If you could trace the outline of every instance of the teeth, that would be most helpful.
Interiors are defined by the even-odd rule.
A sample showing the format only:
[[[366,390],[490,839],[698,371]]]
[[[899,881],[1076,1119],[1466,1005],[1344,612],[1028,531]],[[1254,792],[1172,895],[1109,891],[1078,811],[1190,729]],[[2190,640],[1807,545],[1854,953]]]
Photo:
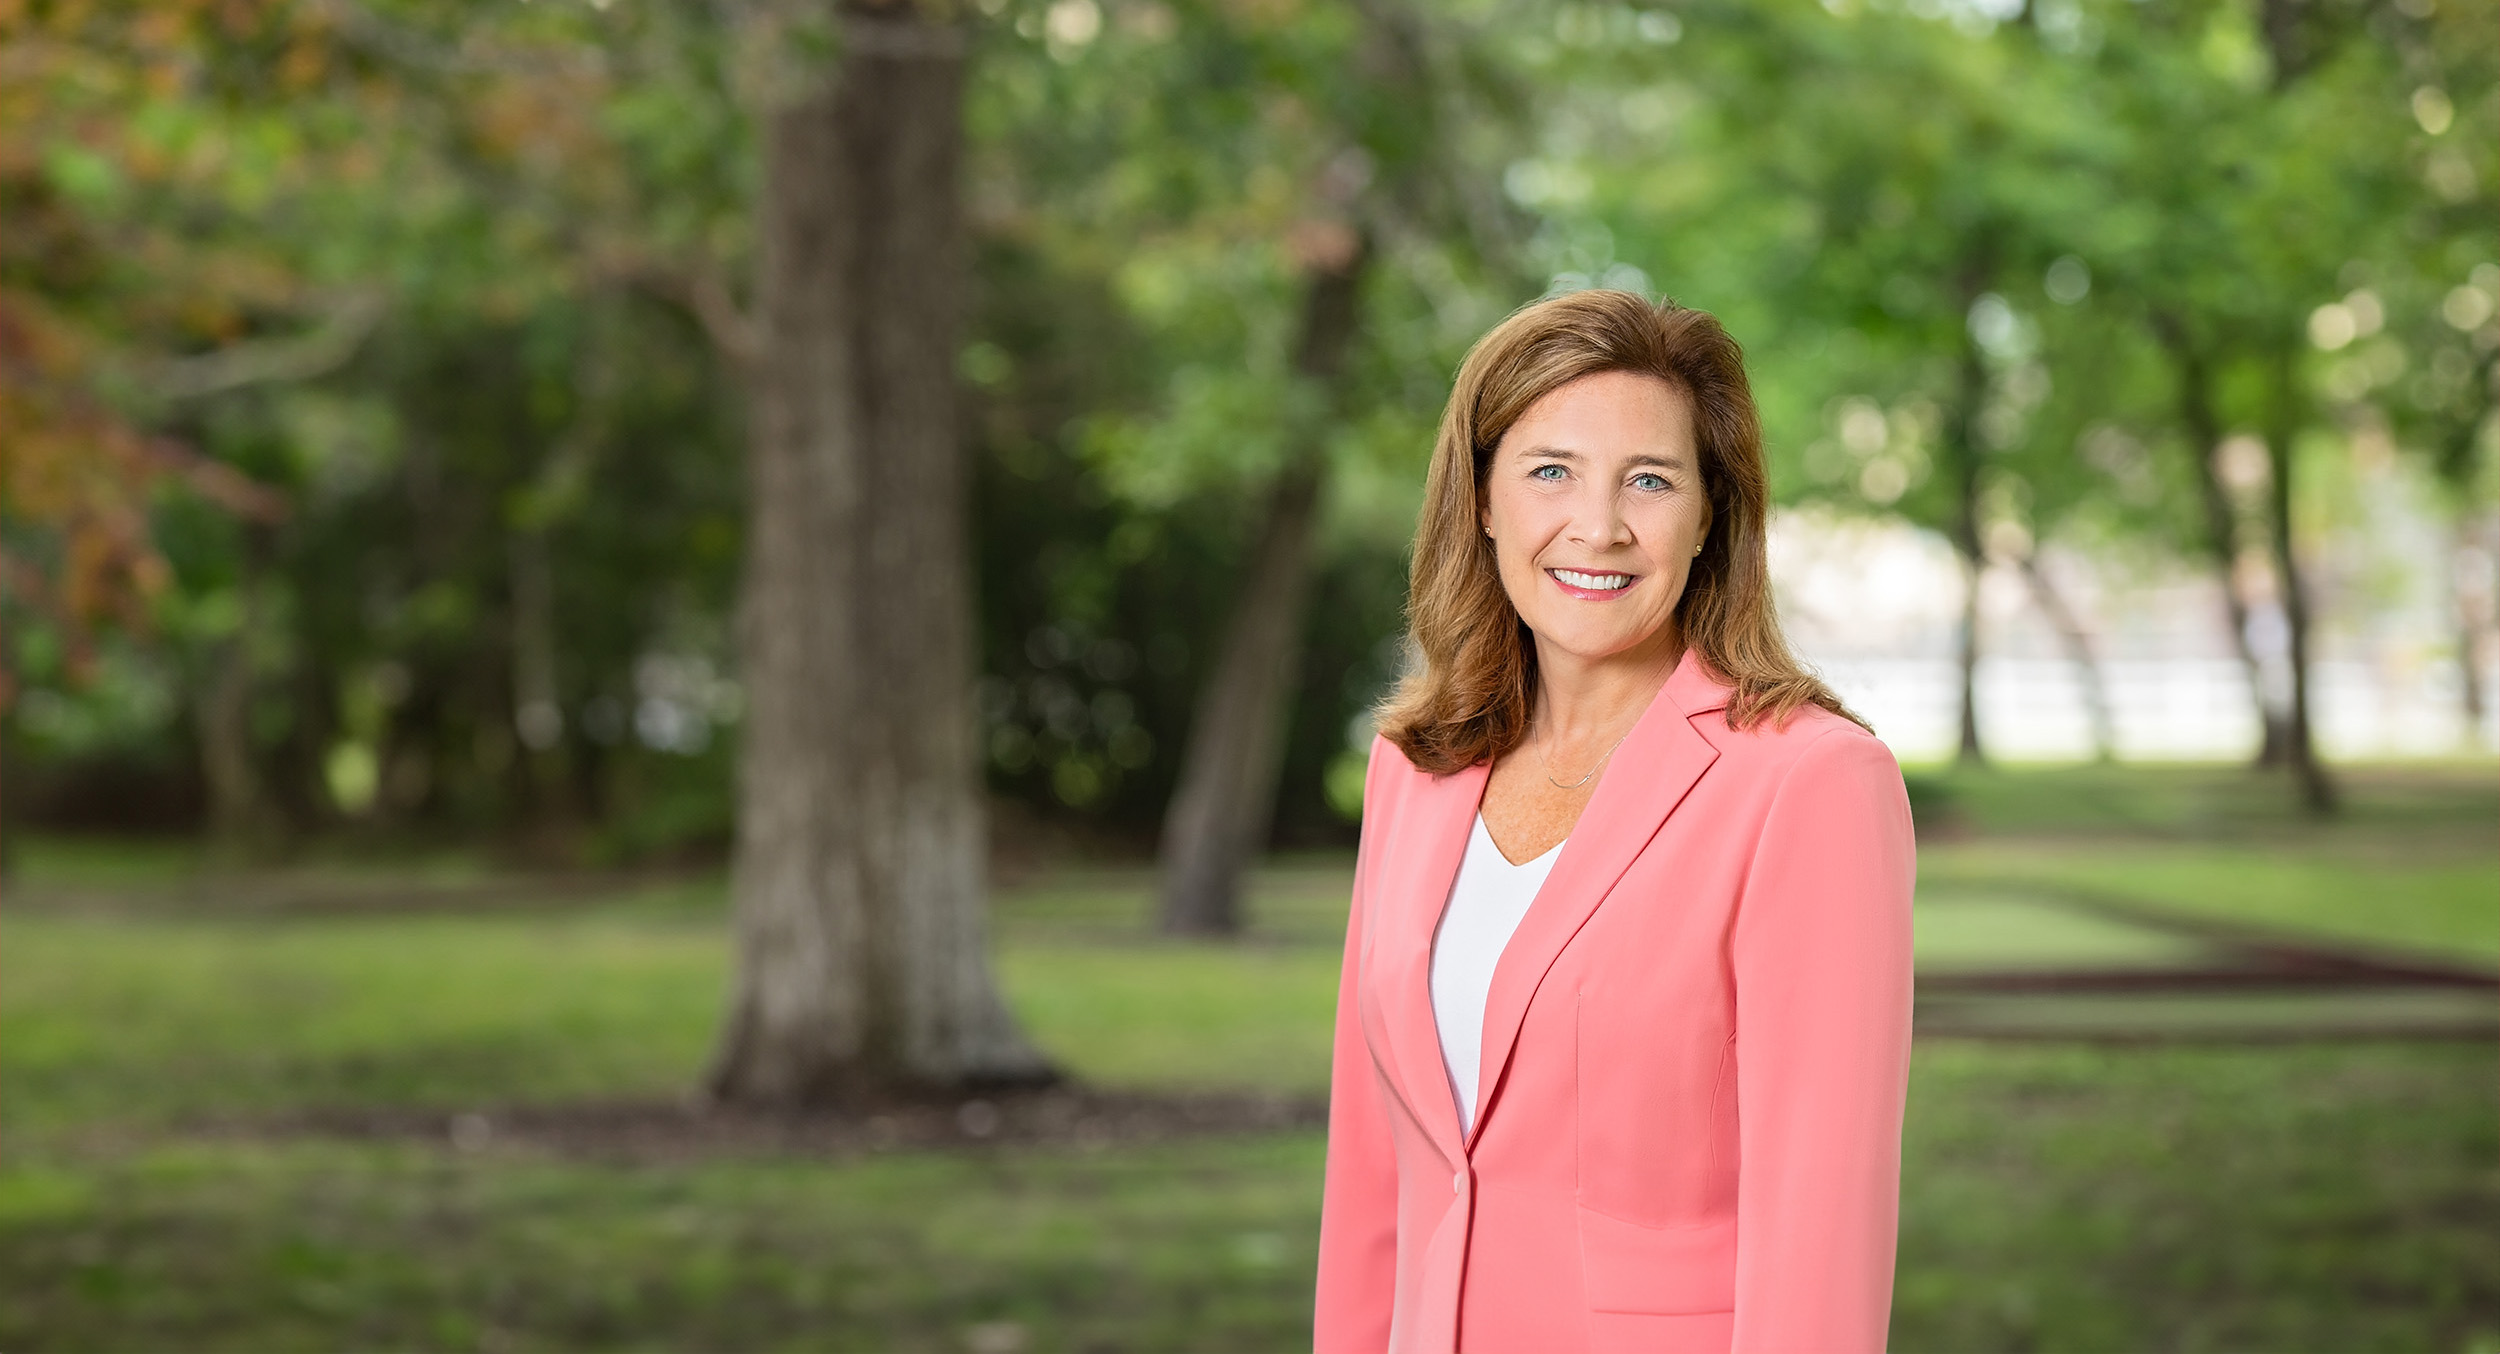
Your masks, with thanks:
[[[1574,586],[1594,590],[1613,590],[1628,586],[1632,576],[1621,574],[1594,574],[1565,569],[1557,569],[1552,572],[1561,581]]]

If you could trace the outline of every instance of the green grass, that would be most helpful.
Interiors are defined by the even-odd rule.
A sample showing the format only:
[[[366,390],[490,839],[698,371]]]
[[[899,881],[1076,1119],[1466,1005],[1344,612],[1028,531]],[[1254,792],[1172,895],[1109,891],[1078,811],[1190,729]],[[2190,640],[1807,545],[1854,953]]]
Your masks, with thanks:
[[[526,1145],[323,1138],[300,1130],[307,1117],[381,1106],[448,1115],[478,1106],[669,1098],[694,1081],[718,1016],[728,947],[717,879],[548,892],[457,860],[405,875],[343,863],[269,877],[210,873],[177,848],[121,860],[94,844],[37,844],[0,925],[0,1349],[959,1349],[1019,1333],[1027,1350],[1288,1350],[1304,1339],[1322,1139],[1309,1130],[1153,1145],[600,1159]],[[1923,1042],[1914,1059],[1895,1350],[2500,1350],[2500,1061],[2486,1044],[2123,1047]],[[2180,962],[2190,943],[2066,905],[2075,897],[2487,961],[2500,900],[2489,775],[2440,770],[2355,776],[2352,820],[2317,830],[2234,773],[2087,769],[1946,777],[1924,789],[1967,807],[1953,833],[1922,847],[1922,966]],[[1150,880],[1134,868],[1052,873],[1015,884],[998,905],[999,972],[1027,1027],[1072,1073],[1110,1088],[1315,1093],[1324,1088],[1346,861],[1310,858],[1263,873],[1240,945],[1176,944],[1144,927]]]
[[[2180,966],[2204,955],[2205,947],[2190,940],[2013,895],[1999,896],[1983,892],[1949,893],[1931,887],[1919,901],[1914,916],[1914,954],[1922,973],[1965,969],[2058,968],[2077,966]]]
[[[1281,1349],[1303,1335],[1321,1137],[1308,1133],[1111,1153],[904,1154],[841,1164],[760,1158],[641,1169],[416,1149],[300,1144],[155,1147],[105,1164],[0,1171],[0,1257],[11,1291],[0,1317],[0,1342],[11,1348],[310,1350],[411,1348],[954,1349],[970,1324],[1013,1320],[1041,1337],[1036,1348]]]
[[[1114,949],[1067,944],[1010,946],[1001,954],[1001,982],[1029,1030],[1071,1074],[1089,1083],[1126,1089],[1187,1091],[1233,1089],[1326,1095],[1340,956],[1315,947],[1242,949],[1165,943]]]
[[[1987,843],[1930,848],[1922,852],[1922,896],[1949,897],[1967,890],[2021,889],[2043,897],[2067,897],[2391,951],[2413,951],[2486,961],[2500,960],[2500,857],[2476,861],[2359,859],[2315,849],[2156,844],[2079,847]]]
[[[2434,766],[2348,769],[2340,774],[2347,798],[2342,813],[2324,821],[2295,811],[2286,780],[2224,767],[2086,767],[1913,773],[1923,810],[1919,881],[1922,905],[1982,897],[2103,905],[2389,952],[2413,952],[2489,963],[2500,958],[2500,778],[2488,766]]]
[[[2500,1341],[2500,1117],[2490,1047],[2386,1044],[2267,1048],[2020,1048],[1945,1043],[1922,1046],[1914,1062],[1904,1167],[1904,1205],[1892,1348],[1904,1351],[2017,1350],[2462,1351]]]
[[[11,1094],[0,1100],[0,1127],[19,1130],[101,1122],[149,1124],[346,1105],[402,1105],[672,1094],[689,1084],[721,1002],[722,940],[719,926],[588,915],[316,917],[282,920],[151,917],[143,919],[34,914],[0,920],[8,980],[0,986],[0,1052]]]
[[[623,1166],[407,1146],[234,1142],[178,1143],[0,1167],[0,1347],[57,1349],[959,1349],[973,1323],[1015,1321],[1036,1350],[1291,1350],[1304,1333],[1322,1137],[1305,1132],[1134,1149],[909,1153],[839,1162],[762,1159]],[[1895,1350],[2460,1350],[2500,1325],[2499,1181],[2487,1052],[2446,1046],[2133,1052],[1943,1046],[1921,1050],[1913,1074]]]

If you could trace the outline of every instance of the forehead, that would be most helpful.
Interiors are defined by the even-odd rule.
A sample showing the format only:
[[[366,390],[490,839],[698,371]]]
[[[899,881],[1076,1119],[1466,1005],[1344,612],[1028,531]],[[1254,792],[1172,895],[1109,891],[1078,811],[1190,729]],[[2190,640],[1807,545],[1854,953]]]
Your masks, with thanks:
[[[1611,460],[1637,457],[1689,464],[1697,453],[1691,397],[1682,386],[1643,372],[1600,372],[1568,382],[1533,401],[1495,446],[1496,454],[1544,454]]]

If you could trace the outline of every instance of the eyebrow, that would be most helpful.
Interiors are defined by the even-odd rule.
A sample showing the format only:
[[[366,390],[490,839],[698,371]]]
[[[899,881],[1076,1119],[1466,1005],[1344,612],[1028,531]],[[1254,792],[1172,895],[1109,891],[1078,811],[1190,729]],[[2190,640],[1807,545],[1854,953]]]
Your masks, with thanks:
[[[1541,446],[1522,449],[1522,458],[1562,460],[1580,462],[1588,459],[1585,454],[1565,448]],[[1630,458],[1626,464],[1637,466],[1654,466],[1675,469],[1687,469],[1689,464],[1681,458],[1642,454]]]

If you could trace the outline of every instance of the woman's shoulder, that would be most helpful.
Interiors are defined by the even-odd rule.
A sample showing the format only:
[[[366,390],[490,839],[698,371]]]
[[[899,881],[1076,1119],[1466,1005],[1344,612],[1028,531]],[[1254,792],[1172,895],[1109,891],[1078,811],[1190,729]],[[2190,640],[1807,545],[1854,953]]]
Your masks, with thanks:
[[[1819,706],[1806,705],[1780,720],[1765,719],[1745,728],[1732,728],[1719,718],[1699,722],[1723,759],[1774,779],[1784,779],[1793,774],[1841,774],[1874,772],[1897,780],[1900,771],[1889,747],[1867,728],[1852,719]]]
[[[1384,798],[1398,798],[1448,779],[1419,767],[1399,744],[1384,735],[1376,733],[1372,739],[1366,773],[1364,799],[1367,807],[1377,804]]]

